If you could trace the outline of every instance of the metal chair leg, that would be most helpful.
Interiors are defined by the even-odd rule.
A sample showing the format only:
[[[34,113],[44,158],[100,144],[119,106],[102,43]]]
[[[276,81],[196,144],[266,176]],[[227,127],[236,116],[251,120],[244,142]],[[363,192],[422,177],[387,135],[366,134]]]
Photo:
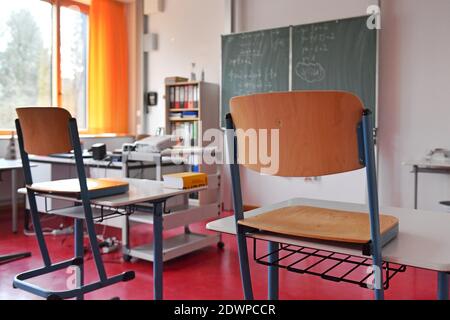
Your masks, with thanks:
[[[84,284],[84,243],[83,238],[84,234],[83,225],[83,221],[80,219],[75,219],[74,236],[75,243],[74,254],[75,257],[79,258],[81,263],[76,267],[76,284],[77,288],[81,288]],[[77,296],[77,300],[84,300],[84,295]]]
[[[380,229],[379,208],[377,184],[375,156],[374,152],[373,129],[372,118],[370,110],[365,110],[363,116],[362,124],[364,144],[364,154],[366,169],[368,192],[369,212],[370,220],[371,240],[372,242],[371,247],[375,280],[375,300],[383,300],[384,298],[382,258],[382,253]]]
[[[154,288],[154,300],[163,300],[163,225],[162,216],[163,214],[162,203],[155,203],[154,206],[153,236],[153,251],[154,257],[153,266]]]
[[[250,271],[246,238],[242,231],[238,231],[237,237],[238,247],[239,263],[240,265],[241,279],[244,292],[244,296],[245,300],[254,300],[252,288]]]
[[[438,300],[448,300],[449,296],[449,280],[448,273],[444,272],[438,272]]]
[[[279,267],[271,265],[268,268],[268,300],[279,300]],[[274,263],[278,260],[279,256],[279,243],[269,241],[268,246],[268,253],[273,253],[268,257],[269,263]]]

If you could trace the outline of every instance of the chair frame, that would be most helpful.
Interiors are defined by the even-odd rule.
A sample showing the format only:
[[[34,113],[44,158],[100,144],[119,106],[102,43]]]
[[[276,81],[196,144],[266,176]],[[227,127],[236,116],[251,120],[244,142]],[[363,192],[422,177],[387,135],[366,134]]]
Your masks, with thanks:
[[[364,109],[362,112],[362,119],[358,129],[358,146],[360,161],[362,165],[366,168],[367,179],[370,225],[371,236],[370,249],[370,255],[372,256],[375,278],[375,282],[374,295],[376,300],[380,300],[384,299],[382,259],[382,254],[378,197],[376,170],[373,133],[373,117],[370,110]],[[227,145],[229,154],[233,149],[233,159],[230,159],[231,182],[232,182],[234,213],[236,225],[236,232],[241,278],[245,300],[251,300],[254,298],[253,294],[250,271],[246,238],[246,233],[251,230],[247,227],[239,225],[238,221],[244,219],[244,215],[240,176],[240,169],[238,163],[236,129],[231,114],[227,114],[226,119],[226,127]],[[269,300],[274,300],[278,299],[279,293],[279,275],[277,266],[268,266],[268,296]],[[268,246],[268,252],[275,252],[279,247],[279,243],[269,241]],[[269,262],[275,262],[278,258],[276,253],[269,256]]]
[[[91,248],[99,278],[98,281],[88,284],[84,284],[84,272],[83,219],[74,219],[74,258],[69,260],[56,263],[52,263],[41,226],[36,200],[37,193],[27,188],[27,192],[32,220],[42,258],[44,263],[44,267],[22,273],[16,276],[13,282],[13,287],[18,288],[44,298],[51,300],[68,299],[75,298],[78,300],[83,300],[85,294],[123,281],[129,281],[134,279],[135,275],[133,271],[128,271],[121,274],[110,277],[107,276],[97,241],[91,205],[90,204],[90,194],[87,186],[87,182],[80,141],[76,119],[70,118],[68,122],[68,128],[71,141],[74,152],[78,178],[80,185],[82,205],[85,213],[85,221]],[[71,267],[76,267],[76,288],[64,291],[54,291],[42,288],[26,281],[33,278]],[[20,153],[23,165],[25,180],[27,186],[31,186],[33,182],[29,158],[28,154],[25,150],[24,140],[20,120],[16,119],[16,128],[18,137]]]

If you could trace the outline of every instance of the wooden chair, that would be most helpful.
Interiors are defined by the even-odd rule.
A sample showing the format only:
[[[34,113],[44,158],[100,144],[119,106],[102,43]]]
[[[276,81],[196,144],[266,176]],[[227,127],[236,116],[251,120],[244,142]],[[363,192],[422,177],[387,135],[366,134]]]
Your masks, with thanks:
[[[134,279],[134,272],[130,271],[111,277],[107,276],[97,241],[92,210],[90,200],[111,186],[111,181],[87,181],[85,172],[82,153],[76,120],[65,109],[53,107],[46,108],[17,108],[18,117],[16,124],[18,138],[32,220],[44,264],[43,268],[26,272],[18,275],[14,280],[13,286],[47,299],[68,299],[72,298],[83,299],[84,294],[103,288],[122,281],[128,281]],[[36,199],[37,193],[42,194],[60,193],[64,195],[72,194],[77,198],[81,199],[85,217],[75,219],[75,228],[74,233],[75,251],[73,259],[53,264],[48,251],[40,222]],[[73,150],[75,156],[78,179],[72,180],[33,184],[32,174],[30,167],[29,154],[46,156],[59,153],[67,153]],[[33,278],[67,268],[73,266],[78,268],[77,288],[61,291],[54,291],[42,288],[27,281]],[[85,285],[84,281],[83,240],[83,219],[87,229],[92,252],[99,277],[98,281]],[[123,190],[124,185],[120,181],[112,185]]]
[[[230,166],[232,178],[233,197],[241,275],[245,298],[249,300],[253,298],[246,240],[246,232],[261,232],[320,240],[369,245],[377,281],[375,285],[375,298],[383,299],[383,289],[381,248],[384,243],[389,241],[395,236],[398,229],[397,218],[379,215],[371,115],[370,110],[364,110],[360,99],[350,93],[330,91],[302,91],[292,92],[258,94],[232,98],[230,104],[231,113],[227,115],[227,124],[228,150],[234,153]],[[253,162],[250,147],[251,143],[244,143],[249,136],[248,130],[279,129],[279,163],[278,170],[269,174],[286,177],[313,177],[341,173],[366,168],[370,215],[363,213],[358,214],[325,209],[299,206],[284,208],[244,219],[239,168],[240,164],[251,170],[268,174],[267,165],[253,155]],[[278,298],[278,271],[269,266],[269,298]],[[278,243],[269,242],[269,250],[275,250],[279,247]]]

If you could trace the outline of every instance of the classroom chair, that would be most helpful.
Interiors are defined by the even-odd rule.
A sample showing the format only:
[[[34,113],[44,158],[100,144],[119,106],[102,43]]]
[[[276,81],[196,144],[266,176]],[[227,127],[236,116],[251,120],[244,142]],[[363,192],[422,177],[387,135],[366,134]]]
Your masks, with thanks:
[[[232,154],[230,166],[232,179],[233,198],[241,276],[245,299],[253,299],[251,279],[246,238],[247,233],[269,232],[286,236],[299,236],[295,226],[302,217],[295,213],[282,215],[279,211],[267,212],[251,218],[244,218],[239,165],[254,171],[267,174],[267,163],[262,163],[261,159],[251,162],[249,143],[241,145],[245,139],[239,139],[239,131],[241,135],[249,130],[272,129],[279,129],[279,166],[277,172],[268,173],[273,176],[290,177],[315,177],[341,173],[366,168],[370,223],[370,251],[373,261],[377,282],[375,286],[375,299],[384,299],[381,247],[380,224],[375,166],[372,117],[370,111],[364,109],[361,100],[351,93],[332,91],[299,91],[289,92],[257,94],[232,98],[230,102],[231,113],[226,116],[228,152]],[[269,298],[278,299],[278,270],[273,266],[269,266]],[[312,215],[324,214],[331,217],[338,212],[326,209],[320,209],[321,212],[311,212]],[[278,249],[279,243],[269,242],[269,251]],[[321,239],[319,234],[315,235],[312,229],[311,239]],[[392,226],[399,223],[395,219],[387,222]]]
[[[13,286],[41,297],[48,299],[68,299],[75,298],[82,300],[85,294],[120,282],[134,279],[135,275],[133,271],[129,271],[110,277],[106,273],[99,248],[95,230],[93,214],[90,201],[94,191],[88,185],[85,171],[81,146],[76,119],[72,118],[69,112],[62,108],[52,107],[31,108],[17,108],[18,119],[16,119],[16,127],[24,173],[31,216],[39,247],[44,263],[44,267],[19,274],[14,279]],[[52,263],[41,226],[36,200],[36,194],[46,194],[41,189],[38,193],[33,187],[33,180],[30,165],[29,154],[35,155],[46,156],[54,154],[71,152],[73,149],[78,177],[81,203],[84,213],[84,217],[74,219],[74,240],[75,246],[74,258],[66,261]],[[75,267],[78,271],[77,283],[76,288],[60,291],[53,291],[28,282],[28,280],[60,270],[64,270],[70,267]],[[83,219],[87,229],[90,245],[98,274],[100,280],[84,285]],[[48,192],[55,192],[55,189]]]

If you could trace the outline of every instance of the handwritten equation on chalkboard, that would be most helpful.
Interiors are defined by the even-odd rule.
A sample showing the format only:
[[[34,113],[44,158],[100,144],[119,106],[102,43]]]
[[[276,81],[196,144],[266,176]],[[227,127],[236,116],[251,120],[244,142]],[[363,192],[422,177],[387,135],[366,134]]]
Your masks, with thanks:
[[[281,30],[270,30],[243,34],[236,37],[230,37],[225,40],[224,47],[230,48],[229,57],[226,68],[225,79],[233,88],[234,95],[241,95],[259,92],[269,92],[279,90],[279,78],[285,76],[284,72],[280,71],[278,62],[281,62],[277,55],[285,53],[286,60],[288,58],[289,42],[288,32],[284,31],[286,35],[284,38]]]
[[[323,64],[320,60],[319,57],[321,53],[329,52],[331,43],[336,40],[336,35],[330,28],[328,23],[319,25],[308,25],[296,29],[294,35],[294,41],[297,41],[301,49],[300,54],[302,58],[294,67],[296,75],[301,79],[309,83],[320,82],[326,78],[327,72]]]

